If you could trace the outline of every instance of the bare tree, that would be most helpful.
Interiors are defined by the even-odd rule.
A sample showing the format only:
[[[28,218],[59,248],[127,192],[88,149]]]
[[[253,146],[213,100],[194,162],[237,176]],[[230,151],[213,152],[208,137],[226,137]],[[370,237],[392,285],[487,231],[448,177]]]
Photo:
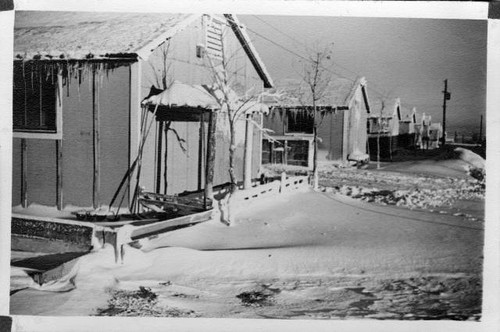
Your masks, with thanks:
[[[332,72],[329,68],[331,65],[330,61],[332,56],[333,49],[333,43],[326,46],[317,46],[313,49],[310,50],[310,53],[303,63],[301,76],[304,83],[307,85],[309,98],[300,102],[311,107],[310,111],[313,121],[313,145],[314,149],[313,162],[313,188],[317,190],[319,181],[318,172],[318,139],[317,130],[321,122],[321,118],[318,113],[318,102],[324,97],[327,92],[327,89],[332,78]]]
[[[229,173],[231,185],[231,193],[237,189],[237,179],[235,173],[236,131],[236,122],[241,119],[243,115],[250,115],[255,111],[266,107],[261,102],[264,97],[280,98],[282,94],[279,90],[271,92],[253,87],[247,90],[242,94],[238,95],[236,91],[238,86],[236,71],[231,70],[231,63],[235,58],[235,54],[229,56],[222,54],[221,58],[215,58],[209,55],[205,56],[212,75],[212,92],[220,107],[222,112],[226,112],[228,124],[230,140],[229,151]],[[260,126],[255,123],[251,119],[247,119],[258,129],[261,130]]]
[[[206,58],[212,79],[211,91],[220,107],[220,112],[224,112],[227,118],[227,123],[229,130],[229,161],[228,170],[231,184],[229,192],[226,198],[227,211],[227,216],[223,217],[223,221],[229,224],[231,221],[231,195],[238,190],[237,182],[238,181],[235,170],[236,166],[235,161],[237,145],[236,138],[236,128],[237,122],[245,116],[250,125],[259,130],[266,131],[260,125],[254,122],[251,115],[255,111],[261,111],[266,108],[261,102],[263,97],[279,98],[283,94],[279,91],[268,92],[262,89],[253,87],[247,90],[243,93],[237,94],[238,88],[242,86],[237,82],[237,76],[238,68],[233,68],[236,53],[231,55],[226,55],[223,51],[221,57],[215,57],[206,53]]]

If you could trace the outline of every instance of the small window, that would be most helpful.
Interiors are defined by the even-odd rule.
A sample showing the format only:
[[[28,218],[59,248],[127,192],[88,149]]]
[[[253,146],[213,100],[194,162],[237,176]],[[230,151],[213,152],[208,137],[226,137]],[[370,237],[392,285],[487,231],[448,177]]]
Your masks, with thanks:
[[[293,111],[287,113],[287,120],[286,133],[295,133],[312,134],[314,126],[314,120],[312,115],[307,112]]]
[[[24,136],[21,133],[34,134],[57,134],[60,126],[59,120],[57,90],[58,92],[59,78],[56,69],[48,71],[48,67],[36,62],[14,62],[13,92],[13,127],[14,133],[20,133],[17,137],[37,137],[32,135]]]
[[[223,59],[223,24],[222,22],[210,17],[207,17],[206,30],[206,51],[207,55],[211,56],[217,59]]]

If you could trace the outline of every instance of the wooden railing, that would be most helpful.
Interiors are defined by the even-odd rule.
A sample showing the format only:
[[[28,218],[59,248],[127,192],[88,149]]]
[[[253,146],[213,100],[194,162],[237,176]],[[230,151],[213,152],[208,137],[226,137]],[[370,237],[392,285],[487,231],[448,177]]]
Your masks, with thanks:
[[[260,185],[247,189],[238,191],[233,194],[234,195],[233,200],[239,203],[252,201],[269,197],[277,195],[288,192],[292,192],[298,190],[304,190],[309,188],[308,176],[297,176],[287,177],[283,172],[281,178],[282,179],[268,183]]]

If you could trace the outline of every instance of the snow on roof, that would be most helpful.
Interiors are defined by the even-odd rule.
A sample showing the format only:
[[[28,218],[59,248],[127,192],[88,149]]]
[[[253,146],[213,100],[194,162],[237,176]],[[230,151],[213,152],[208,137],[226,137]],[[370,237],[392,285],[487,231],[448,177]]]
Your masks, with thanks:
[[[392,99],[387,99],[383,100],[379,99],[375,99],[371,101],[371,113],[369,117],[376,118],[380,117],[391,118],[396,116],[397,107],[398,105],[401,107],[399,98]],[[382,102],[385,104],[382,110]]]
[[[153,95],[143,100],[142,104],[145,106],[152,105],[165,106],[172,109],[209,109],[213,110],[227,107],[227,105],[221,105],[221,101],[228,102],[233,109],[246,114],[259,113],[267,113],[269,110],[267,105],[263,104],[256,100],[242,100],[234,90],[230,89],[228,92],[229,100],[225,100],[221,90],[212,86],[192,85],[186,84],[175,80],[169,87],[158,94]]]
[[[410,110],[407,107],[401,106],[401,121],[406,122],[413,122],[413,114],[416,113],[416,109],[414,108]]]
[[[363,77],[355,81],[345,78],[334,76],[329,82],[322,97],[315,104],[320,107],[330,107],[335,108],[348,107],[351,99],[354,95],[355,89],[364,81]],[[293,107],[312,106],[312,94],[308,85],[303,81],[295,79],[284,79],[274,83],[277,90],[281,90],[285,92],[285,96],[278,101],[274,100],[263,100],[270,105],[286,107]]]
[[[218,109],[220,107],[215,98],[211,95],[207,89],[200,85],[189,85],[176,81],[171,84],[169,88],[156,95],[154,95],[146,99],[141,103],[144,105],[155,105],[171,107],[186,108]]]
[[[166,33],[172,31],[184,21],[193,16],[192,14],[138,13],[69,12],[57,12],[17,11],[15,15],[14,40],[14,56],[31,59],[35,56],[60,57],[62,54],[64,59],[84,59],[90,54],[96,57],[108,57],[113,54],[134,55]],[[163,41],[168,37],[164,36]]]

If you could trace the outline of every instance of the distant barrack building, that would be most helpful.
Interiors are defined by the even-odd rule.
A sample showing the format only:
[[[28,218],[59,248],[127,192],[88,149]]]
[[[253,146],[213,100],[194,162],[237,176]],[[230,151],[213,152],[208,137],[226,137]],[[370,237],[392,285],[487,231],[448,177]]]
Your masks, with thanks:
[[[368,160],[367,143],[367,133],[366,129],[367,117],[370,112],[370,107],[365,78],[359,78],[354,81],[340,77],[334,76],[321,92],[321,97],[316,102],[316,122],[318,126],[317,132],[319,139],[318,148],[319,160],[345,161],[350,160]],[[282,80],[276,82],[276,88],[284,91],[286,96],[278,100],[269,100],[265,102],[272,108],[270,114],[264,117],[264,128],[271,130],[268,138],[264,138],[263,147],[263,164],[283,164],[308,167],[310,170],[313,166],[313,136],[314,114],[312,98],[310,88],[298,80]]]

